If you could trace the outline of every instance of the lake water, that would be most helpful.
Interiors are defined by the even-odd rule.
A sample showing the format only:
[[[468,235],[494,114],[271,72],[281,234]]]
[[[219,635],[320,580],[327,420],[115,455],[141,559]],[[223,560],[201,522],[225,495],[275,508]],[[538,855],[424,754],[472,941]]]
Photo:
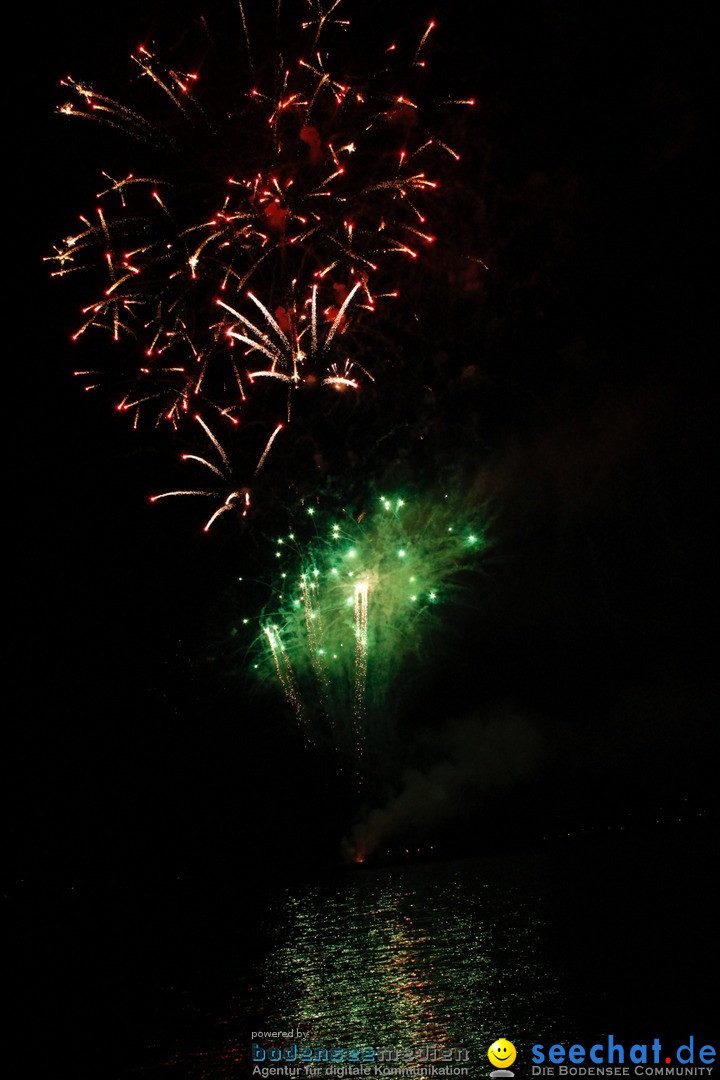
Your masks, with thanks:
[[[247,866],[244,886],[221,894],[178,887],[175,893],[109,899],[76,909],[75,939],[66,943],[65,969],[57,972],[55,991],[69,1014],[63,1021],[63,1045],[48,1048],[48,1057],[72,1063],[52,1075],[113,1080],[162,1076],[172,1080],[220,1080],[252,1076],[252,1032],[300,1030],[312,1047],[437,1047],[467,1050],[471,1077],[488,1077],[487,1047],[500,1036],[517,1046],[516,1076],[528,1076],[532,1044],[591,1042],[609,1033],[633,1042],[694,1034],[711,1042],[708,947],[713,926],[709,860],[702,838],[667,834],[563,845],[502,857],[320,872],[269,883]],[[264,1046],[288,1044],[288,1039],[255,1037]]]

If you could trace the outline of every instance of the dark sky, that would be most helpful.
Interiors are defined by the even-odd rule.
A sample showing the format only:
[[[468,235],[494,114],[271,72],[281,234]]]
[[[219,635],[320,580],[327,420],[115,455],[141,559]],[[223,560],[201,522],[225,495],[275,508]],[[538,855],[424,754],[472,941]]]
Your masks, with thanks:
[[[631,4],[620,18],[606,4],[483,4],[468,25],[465,3],[444,3],[436,59],[480,104],[465,134],[470,142],[450,192],[453,241],[465,255],[471,247],[490,267],[480,279],[453,272],[451,253],[427,277],[425,346],[446,440],[473,438],[477,475],[498,513],[496,544],[470,614],[456,616],[465,647],[452,658],[452,680],[431,677],[419,723],[441,730],[446,720],[509,706],[532,721],[549,748],[549,772],[535,779],[569,794],[557,797],[557,815],[592,813],[576,788],[624,792],[618,803],[657,806],[660,788],[694,800],[711,775],[715,749],[711,589],[714,547],[709,521],[715,446],[709,304],[705,29],[680,5]],[[11,363],[12,415],[20,420],[12,473],[19,497],[7,510],[20,550],[6,565],[17,611],[8,627],[13,679],[11,719],[17,741],[10,784],[16,875],[38,881],[172,870],[253,843],[257,808],[266,832],[285,827],[282,793],[304,758],[289,718],[205,659],[219,650],[227,594],[248,537],[202,537],[194,511],[149,507],[146,496],[162,482],[178,451],[158,436],[142,444],[101,398],[85,399],[70,374],[77,361],[66,343],[75,318],[60,284],[49,282],[41,258],[89,201],[100,168],[87,136],[53,115],[63,74],[122,79],[123,63],[145,21],[142,3],[105,7],[81,3],[51,11],[21,51],[19,168],[9,218],[20,208],[21,239],[10,246],[15,286]],[[318,829],[332,779],[321,781],[300,812],[299,830]],[[376,5],[384,20],[409,12],[416,27],[416,4]],[[480,693],[473,677],[479,657],[484,673]],[[409,694],[408,729],[420,707]]]

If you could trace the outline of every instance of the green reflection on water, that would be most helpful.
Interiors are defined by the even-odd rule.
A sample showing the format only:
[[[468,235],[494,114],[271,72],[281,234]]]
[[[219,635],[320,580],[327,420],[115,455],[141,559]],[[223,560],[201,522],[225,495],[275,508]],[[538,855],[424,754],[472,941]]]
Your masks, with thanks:
[[[481,862],[423,865],[391,870],[362,870],[322,884],[287,890],[273,917],[276,940],[266,959],[264,981],[269,1005],[267,1028],[287,1029],[294,1027],[308,1032],[308,1042],[315,1046],[419,1046],[427,1044],[468,1049],[471,1060],[487,1066],[486,1048],[502,1034],[520,1048],[533,1032],[563,1031],[563,1007],[557,984],[543,956],[543,928],[536,897],[527,898],[520,878],[513,884],[495,881]]]

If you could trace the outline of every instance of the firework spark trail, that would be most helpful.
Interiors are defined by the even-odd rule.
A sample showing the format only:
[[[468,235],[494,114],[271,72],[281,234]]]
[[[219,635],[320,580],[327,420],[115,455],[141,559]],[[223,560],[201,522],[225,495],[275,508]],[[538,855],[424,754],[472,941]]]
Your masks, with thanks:
[[[203,531],[208,532],[219,517],[229,511],[233,511],[241,517],[245,517],[250,509],[250,491],[248,487],[235,488],[232,473],[231,463],[224,448],[206,422],[197,414],[195,418],[221,460],[219,465],[198,454],[181,454],[181,460],[197,463],[223,482],[223,490],[216,487],[208,489],[184,489],[167,491],[150,497],[152,503],[171,497],[203,496],[218,499],[222,502],[216,509],[206,523]],[[279,425],[271,436],[255,469],[255,475],[260,470],[275,437],[283,426]]]
[[[268,441],[255,469],[255,476],[259,473],[263,466],[274,441],[277,436],[283,428],[284,424],[278,423]]]
[[[315,580],[310,581],[307,574],[301,574],[300,589],[305,620],[305,627],[309,648],[309,656],[322,701],[323,706],[332,726],[334,722],[333,712],[330,705],[329,692],[329,679],[323,643],[325,638],[321,607],[313,605],[312,594],[318,585]],[[312,576],[316,577],[318,571],[314,570]]]
[[[232,83],[206,91],[193,65],[171,57],[165,64],[155,49],[142,44],[131,58],[138,73],[143,106],[128,105],[69,77],[61,82],[73,99],[58,110],[65,115],[100,121],[133,137],[143,166],[116,179],[107,172],[92,213],[81,218],[82,228],[59,243],[49,259],[57,276],[88,270],[106,284],[85,307],[75,341],[96,328],[125,343],[110,377],[121,387],[119,409],[132,414],[134,425],[145,410],[178,428],[194,415],[260,421],[275,430],[281,408],[287,424],[294,417],[291,405],[305,386],[321,385],[322,393],[361,392],[383,359],[356,359],[375,311],[398,293],[389,281],[436,241],[426,225],[426,202],[435,198],[439,182],[425,170],[458,154],[426,127],[459,102],[434,100],[424,80],[424,49],[435,23],[429,24],[404,62],[399,49],[381,51],[381,70],[374,69],[365,41],[356,51],[360,70],[334,69],[333,35],[351,31],[345,11],[351,0],[313,3],[313,17],[293,27],[272,65],[251,59],[248,74],[236,76],[236,42],[258,43],[248,24],[247,4],[238,4]],[[234,442],[242,441],[250,427],[241,425],[231,432]],[[255,384],[267,384],[269,391],[258,394]]]
[[[367,580],[355,584],[355,671],[354,704],[355,731],[358,753],[362,753],[362,724],[364,716],[366,679],[367,675],[368,649],[369,586]]]
[[[307,720],[313,712],[326,714],[317,727],[325,727],[336,750],[358,762],[371,734],[374,745],[382,740],[382,730],[391,723],[388,687],[414,651],[420,651],[447,602],[454,597],[461,575],[473,566],[487,546],[485,513],[469,492],[436,497],[378,497],[367,511],[355,517],[344,512],[331,521],[329,515],[307,508],[315,528],[311,539],[303,545],[298,528],[276,542],[275,557],[282,568],[276,585],[277,609],[259,620],[265,637],[268,624],[281,633],[286,657],[294,672],[291,695],[282,677],[279,681],[293,710],[301,700]],[[261,648],[257,670],[268,673],[268,668]],[[270,655],[272,670],[277,674],[276,644]]]
[[[303,713],[302,706],[296,690],[292,667],[287,657],[278,629],[269,625],[262,628],[267,639],[277,674],[285,692],[287,698],[293,706],[298,719],[302,719]]]

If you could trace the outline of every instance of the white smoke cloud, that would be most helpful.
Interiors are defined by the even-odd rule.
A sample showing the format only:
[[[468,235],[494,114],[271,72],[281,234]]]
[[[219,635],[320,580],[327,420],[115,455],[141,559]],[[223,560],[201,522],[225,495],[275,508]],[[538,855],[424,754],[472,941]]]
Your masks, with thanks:
[[[343,842],[343,854],[350,861],[360,861],[380,845],[410,830],[422,829],[463,817],[477,809],[484,796],[514,786],[535,772],[541,759],[543,740],[538,723],[532,719],[506,708],[498,713],[484,717],[473,715],[449,721],[441,731],[428,734],[425,739],[440,760],[425,770],[412,768],[403,773],[401,789],[384,806],[375,808],[364,814]]]

